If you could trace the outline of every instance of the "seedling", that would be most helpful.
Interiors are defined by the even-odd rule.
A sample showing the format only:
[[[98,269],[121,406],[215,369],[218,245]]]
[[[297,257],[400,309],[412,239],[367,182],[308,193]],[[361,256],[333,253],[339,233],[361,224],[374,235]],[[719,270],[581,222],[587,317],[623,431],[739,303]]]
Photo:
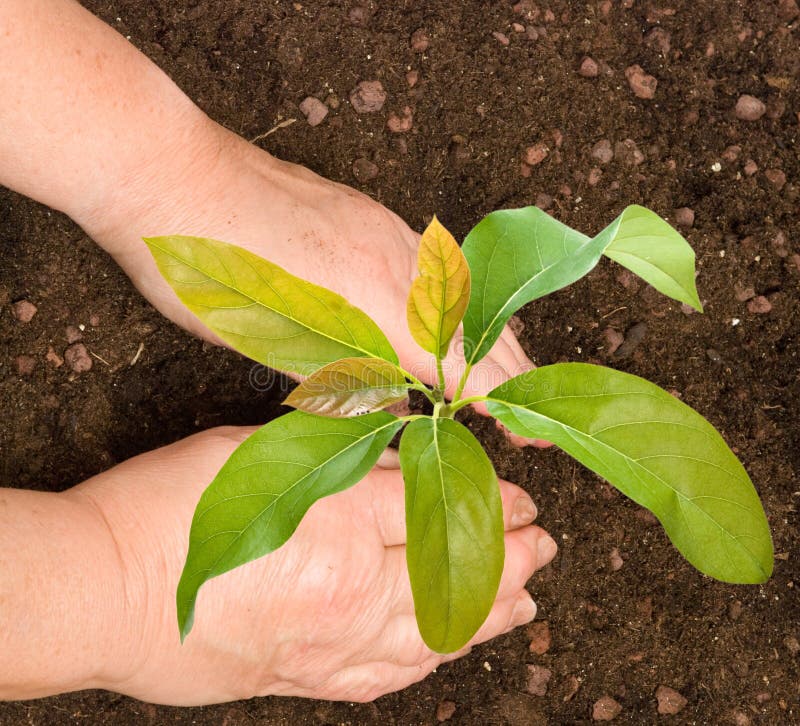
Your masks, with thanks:
[[[700,414],[647,380],[601,366],[578,363],[548,365],[512,378],[484,396],[461,397],[471,369],[490,351],[510,317],[523,305],[573,283],[593,269],[603,255],[631,270],[665,295],[701,311],[695,284],[694,253],[686,241],[655,213],[632,205],[598,235],[590,239],[533,207],[492,212],[469,233],[461,247],[435,217],[420,239],[418,272],[406,306],[409,328],[418,345],[437,359],[438,384],[431,389],[400,365],[397,354],[375,322],[337,294],[293,276],[276,265],[238,247],[207,239],[176,236],[146,239],[161,272],[187,307],[232,348],[270,367],[306,377],[285,401],[296,410],[266,424],[238,447],[202,495],[192,521],[188,554],[177,592],[178,620],[182,639],[191,631],[198,589],[209,579],[271,552],[286,543],[313,502],[357,484],[376,463],[382,451],[403,427],[399,454],[405,489],[408,568],[420,634],[431,649],[444,654],[463,647],[486,619],[495,598],[504,564],[503,518],[495,469],[475,437],[454,417],[469,403],[484,401],[490,413],[517,435],[548,439],[658,517],[676,548],[701,572],[728,583],[762,583],[772,574],[773,544],[764,511],[746,471],[717,432]],[[466,368],[451,402],[444,399],[443,361],[455,332],[462,323]],[[410,390],[422,391],[432,404],[432,415],[395,416],[382,409],[405,398]]]

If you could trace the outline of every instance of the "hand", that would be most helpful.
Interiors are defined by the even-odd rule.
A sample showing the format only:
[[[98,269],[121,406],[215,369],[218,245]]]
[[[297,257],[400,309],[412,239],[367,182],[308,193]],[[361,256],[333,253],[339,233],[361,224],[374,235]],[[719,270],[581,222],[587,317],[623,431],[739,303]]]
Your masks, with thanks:
[[[501,481],[505,526],[506,561],[497,599],[484,625],[466,649],[446,658],[427,649],[417,631],[406,563],[403,485],[394,449],[386,451],[379,466],[353,488],[316,502],[286,545],[267,556],[212,580],[200,590],[194,628],[181,646],[175,612],[175,589],[186,554],[191,516],[202,490],[252,428],[218,428],[132,459],[70,491],[70,495],[94,503],[113,534],[124,572],[127,609],[119,616],[109,680],[103,687],[148,701],[191,706],[270,694],[365,702],[420,680],[444,661],[463,655],[469,648],[533,619],[536,609],[524,586],[535,570],[551,561],[557,546],[542,529],[530,525],[536,509],[523,489]]]

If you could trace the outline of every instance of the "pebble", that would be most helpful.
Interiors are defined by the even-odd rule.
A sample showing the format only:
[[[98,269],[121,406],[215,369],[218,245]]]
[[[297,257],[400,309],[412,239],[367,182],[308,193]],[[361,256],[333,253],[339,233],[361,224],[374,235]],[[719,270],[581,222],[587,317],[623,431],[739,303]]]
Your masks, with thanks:
[[[687,705],[688,701],[676,690],[670,687],[660,685],[656,691],[656,697],[658,704],[657,710],[660,715],[673,715],[678,713]]]
[[[624,566],[624,561],[619,552],[618,548],[614,547],[609,556],[609,560],[612,571],[618,571]]]
[[[597,700],[594,704],[592,710],[592,717],[594,721],[610,721],[617,717],[622,712],[622,706],[614,699],[606,695]]]
[[[512,28],[516,33],[520,33],[525,32],[526,29],[525,26],[517,22],[513,22],[515,23],[512,23]]]
[[[72,344],[81,340],[82,340],[83,336],[81,331],[78,327],[73,325],[68,325],[65,330],[65,336],[68,344]]]
[[[768,181],[779,191],[785,186],[787,180],[786,175],[781,169],[767,169],[764,173]]]
[[[722,158],[726,160],[732,162],[737,160],[742,151],[741,146],[737,145],[731,145],[726,148],[722,154]]]
[[[387,128],[393,133],[404,133],[409,131],[413,125],[413,114],[412,110],[409,106],[405,106],[402,110],[401,114],[391,113],[387,121]]]
[[[509,46],[510,42],[509,38],[504,33],[497,31],[493,31],[492,35],[500,44],[504,46]]]
[[[525,163],[531,166],[539,165],[548,156],[549,150],[548,146],[542,142],[537,142],[537,143],[527,148],[525,154]]]
[[[646,323],[641,322],[635,324],[626,332],[624,341],[614,353],[615,358],[622,359],[631,355],[639,346],[644,339],[647,333],[647,327]]]
[[[794,20],[800,13],[800,8],[796,0],[781,0],[779,4],[778,13],[781,20],[788,22]]]
[[[743,94],[737,101],[735,108],[735,116],[741,120],[750,121],[757,121],[765,114],[766,110],[765,104],[757,98],[747,94]]]
[[[405,79],[407,83],[410,88],[413,88],[418,83],[419,77],[419,72],[416,70],[411,70],[406,73]]]
[[[535,202],[535,206],[543,210],[547,210],[551,208],[553,204],[553,197],[547,193],[541,192],[536,195]]]
[[[759,295],[749,301],[747,307],[749,312],[756,314],[764,314],[769,313],[772,309],[772,305],[768,299],[764,295]]]
[[[52,363],[55,368],[58,368],[62,366],[64,362],[63,358],[56,353],[52,346],[50,346],[46,355],[46,360],[51,363]]]
[[[755,289],[751,286],[746,286],[740,283],[734,283],[734,291],[737,301],[741,302],[745,302],[755,297],[756,295]]]
[[[542,655],[550,649],[551,645],[551,635],[548,621],[535,621],[526,627],[526,635],[530,640],[529,651],[537,655]]]
[[[70,369],[77,373],[82,373],[91,370],[93,363],[92,359],[83,343],[74,343],[67,348],[64,353],[64,358]]]
[[[606,342],[606,351],[608,355],[612,355],[617,351],[624,341],[624,337],[621,332],[612,327],[607,327],[604,332],[603,335]]]
[[[786,243],[786,236],[780,229],[773,238],[771,242],[771,245],[777,256],[784,258],[788,256],[789,252]]]
[[[545,696],[547,692],[549,682],[552,676],[552,671],[544,666],[534,665],[527,665],[528,673],[526,688],[527,692],[536,696]]]
[[[707,357],[713,362],[718,364],[722,362],[722,357],[720,353],[716,349],[712,348],[707,348],[706,353]]]
[[[660,27],[655,27],[645,35],[644,40],[645,44],[651,47],[656,46],[665,57],[668,54],[671,48],[671,33]]]
[[[15,363],[18,374],[23,376],[27,376],[31,375],[36,366],[36,359],[27,355],[20,355],[15,358]]]
[[[743,170],[746,176],[753,176],[758,171],[758,167],[755,161],[749,158],[744,165]]]
[[[749,716],[742,711],[737,709],[733,711],[732,716],[733,724],[736,726],[750,726],[751,722]]]
[[[308,125],[314,127],[320,124],[324,120],[328,113],[328,107],[322,101],[312,96],[308,96],[299,104],[299,108],[305,117]]]
[[[675,219],[678,226],[689,228],[693,226],[695,219],[695,214],[692,208],[684,207],[675,210]]]
[[[589,172],[587,179],[587,183],[592,187],[597,185],[601,179],[603,174],[602,170],[598,167],[592,167]]]
[[[637,166],[641,164],[645,158],[643,153],[642,153],[633,139],[629,138],[614,144],[614,156],[625,165],[630,166]]]
[[[598,76],[599,72],[599,67],[596,61],[587,55],[581,62],[578,72],[582,77],[589,78],[594,78]]]
[[[27,300],[22,300],[12,304],[12,311],[15,318],[22,323],[29,323],[36,314],[38,310],[37,306]]]
[[[430,40],[426,30],[424,28],[420,28],[412,33],[410,40],[410,46],[413,51],[420,53],[425,52],[428,48],[430,44]]]
[[[657,79],[646,73],[640,65],[636,64],[626,68],[625,73],[626,78],[636,97],[643,99],[650,99],[654,98],[657,86]]]
[[[564,682],[564,695],[562,699],[563,702],[569,702],[577,693],[580,687],[580,680],[574,675],[569,675]]]
[[[456,709],[456,705],[453,701],[444,699],[438,704],[436,710],[436,718],[439,723],[444,722],[449,720],[455,713]]]
[[[354,109],[358,113],[373,113],[381,110],[386,100],[387,95],[381,82],[377,80],[372,81],[360,81],[350,94],[350,102]]]
[[[530,0],[521,0],[513,5],[512,9],[515,14],[520,15],[529,20],[536,20],[540,17],[541,13],[540,9]]]
[[[355,160],[352,168],[353,174],[358,181],[363,182],[371,180],[378,176],[379,170],[378,166],[370,160],[362,157]]]
[[[610,163],[614,157],[614,152],[611,143],[608,139],[602,139],[592,146],[591,156],[603,165]]]
[[[363,27],[367,25],[369,22],[371,14],[370,10],[366,7],[362,6],[355,6],[349,11],[348,16],[349,21],[354,25]]]

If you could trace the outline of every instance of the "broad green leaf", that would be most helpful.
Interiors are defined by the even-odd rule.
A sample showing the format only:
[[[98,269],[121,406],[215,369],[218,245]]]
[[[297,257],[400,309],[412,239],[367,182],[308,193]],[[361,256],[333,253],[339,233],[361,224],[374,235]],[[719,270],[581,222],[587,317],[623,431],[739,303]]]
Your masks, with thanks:
[[[188,555],[177,590],[178,619],[182,640],[191,630],[198,589],[208,580],[275,550],[288,540],[312,504],[321,498],[347,489],[366,475],[402,424],[396,417],[382,411],[353,419],[332,419],[295,411],[272,421],[258,430],[237,448],[202,495],[192,521]]]
[[[679,551],[700,571],[722,581],[737,583],[761,583],[770,577],[773,565],[773,549],[768,523],[758,496],[744,468],[716,430],[702,416],[665,391],[642,378],[603,367],[579,363],[545,366],[507,381],[489,394],[488,411],[516,434],[552,441],[656,516]]]
[[[473,291],[464,320],[464,346],[467,363],[474,364],[489,352],[512,315],[524,305],[573,283],[591,271],[604,253],[630,269],[665,294],[700,309],[694,282],[694,252],[679,234],[653,212],[635,205],[629,207],[607,228],[591,239],[554,219],[537,207],[497,211],[488,215],[468,234],[462,247],[472,273]]]
[[[494,602],[504,564],[504,550],[502,506],[497,479],[491,463],[475,438],[463,425],[451,419],[425,418],[413,421],[403,433],[400,446],[400,461],[405,484],[407,540],[407,560],[418,626],[425,643],[433,650],[442,653],[453,652],[465,645],[484,622]]]
[[[419,246],[418,259],[419,276],[413,282],[407,303],[407,315],[410,332],[421,347],[441,359],[445,357],[452,337],[462,320],[470,296],[470,272],[466,261],[455,239],[435,217],[422,235]]]
[[[327,365],[314,373],[298,385],[283,403],[308,413],[332,417],[352,417],[375,411],[405,399],[408,394],[408,386],[404,376],[396,366],[382,359],[370,358],[347,358]]]
[[[376,357],[398,363],[397,355],[380,329],[366,314],[335,293],[291,275],[280,267],[240,247],[209,239],[183,236],[168,236],[145,239],[161,273],[187,307],[211,330],[232,347],[250,358],[278,370],[308,375],[327,364],[345,357]]]

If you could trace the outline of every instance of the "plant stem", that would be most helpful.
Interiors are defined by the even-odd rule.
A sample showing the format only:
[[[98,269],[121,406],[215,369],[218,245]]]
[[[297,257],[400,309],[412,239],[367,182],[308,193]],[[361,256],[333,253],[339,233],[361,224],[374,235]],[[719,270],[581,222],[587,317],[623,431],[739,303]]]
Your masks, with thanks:
[[[462,408],[477,402],[481,402],[489,400],[489,397],[480,395],[464,398],[454,402],[449,405],[449,412],[453,414]]]
[[[472,369],[472,364],[467,363],[466,367],[459,382],[458,386],[452,400],[453,405],[454,404],[459,402],[468,378]]]
[[[446,384],[444,375],[442,359],[437,355],[436,359],[437,363],[438,387],[444,392]]]

